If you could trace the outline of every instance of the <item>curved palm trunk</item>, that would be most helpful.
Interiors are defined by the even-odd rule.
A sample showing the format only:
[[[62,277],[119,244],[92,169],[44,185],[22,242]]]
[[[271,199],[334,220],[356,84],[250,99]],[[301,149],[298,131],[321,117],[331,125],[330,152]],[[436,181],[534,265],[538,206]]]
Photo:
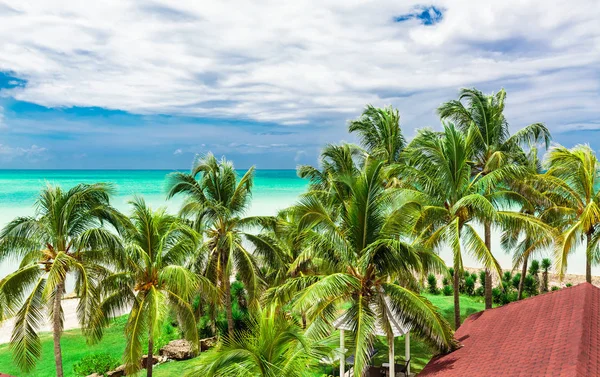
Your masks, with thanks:
[[[223,284],[225,292],[224,293],[224,297],[226,309],[226,313],[228,325],[228,333],[231,338],[233,335],[234,325],[232,311],[231,287],[229,276],[226,274],[224,274],[223,279]]]
[[[153,335],[151,330],[149,333],[148,351],[146,363],[146,367],[147,373],[146,372],[147,377],[152,377],[153,371]]]
[[[484,288],[485,294],[485,309],[492,309],[492,280],[491,271],[486,268],[485,271],[485,283]],[[484,229],[485,245],[491,253],[491,226],[489,222],[484,223]]]
[[[526,255],[524,260],[523,262],[521,274],[519,282],[518,291],[518,295],[517,300],[521,300],[522,298],[524,286],[524,281],[527,273],[528,259],[529,255]]]
[[[459,277],[460,273],[457,265],[455,265],[454,268],[453,284],[454,292],[454,313],[455,331],[459,328],[461,323],[460,312],[459,289]]]
[[[586,282],[591,283],[592,283],[591,266],[591,260],[590,255],[589,248],[592,242],[591,237],[592,236],[590,231],[589,230],[586,234],[586,243],[587,241],[586,248]]]
[[[62,377],[64,376],[62,360],[62,354],[60,340],[62,331],[61,310],[61,303],[62,297],[64,293],[64,288],[65,286],[64,281],[58,284],[56,288],[56,293],[54,298],[53,307],[53,330],[54,352],[55,361],[56,369],[56,377]]]

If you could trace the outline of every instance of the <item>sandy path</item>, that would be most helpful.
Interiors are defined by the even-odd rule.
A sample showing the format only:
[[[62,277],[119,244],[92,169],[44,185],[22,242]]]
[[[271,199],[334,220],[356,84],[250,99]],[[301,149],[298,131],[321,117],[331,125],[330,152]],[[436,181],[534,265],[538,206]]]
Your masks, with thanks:
[[[64,299],[62,303],[64,314],[64,329],[67,330],[80,327],[77,319],[76,310],[79,299]],[[10,341],[12,331],[14,323],[14,319],[10,319],[0,324],[0,344],[6,343]],[[52,329],[47,317],[45,315],[44,322],[38,331],[38,333],[43,332],[50,332]]]

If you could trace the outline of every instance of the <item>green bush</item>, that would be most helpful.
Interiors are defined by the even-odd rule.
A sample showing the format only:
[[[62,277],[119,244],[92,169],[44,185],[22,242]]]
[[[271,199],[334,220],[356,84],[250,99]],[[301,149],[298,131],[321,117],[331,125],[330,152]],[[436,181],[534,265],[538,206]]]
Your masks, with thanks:
[[[528,274],[534,275],[534,276],[538,274],[540,270],[540,264],[538,260],[532,260],[528,272],[530,273]]]
[[[442,291],[444,296],[451,296],[453,294],[453,290],[451,286],[449,285],[445,285]]]
[[[481,270],[479,273],[479,279],[481,286],[485,288],[485,279],[486,273],[485,275],[485,270]]]
[[[501,302],[500,297],[502,294],[503,293],[501,288],[495,287],[493,288],[492,289],[492,294],[493,302],[495,303],[499,303]]]
[[[473,273],[470,275],[472,279],[474,282],[475,283],[477,282],[478,278],[477,274],[475,273]]]
[[[453,279],[454,275],[454,270],[453,268],[449,268],[448,271],[448,272],[451,278],[452,277]]]
[[[435,275],[431,274],[429,274],[427,278],[428,282],[428,289],[429,293],[436,295],[440,292],[439,291],[437,287],[437,279]]]
[[[449,279],[446,277],[444,277],[442,281],[442,285],[445,286],[450,284]]]
[[[514,275],[512,279],[512,285],[516,290],[517,288],[518,290],[521,277],[521,273],[518,273]]]
[[[567,282],[566,287],[572,287],[573,284],[572,283],[568,283]]]
[[[74,364],[73,369],[75,375],[80,376],[87,376],[94,373],[97,373],[105,376],[107,372],[111,371],[120,365],[120,361],[107,353],[98,353],[84,356],[80,361]]]
[[[473,296],[475,287],[475,282],[471,276],[470,276],[465,279],[465,291],[468,295]]]
[[[552,286],[551,291],[556,291],[560,289],[558,286]]]
[[[485,293],[485,289],[483,285],[482,287],[481,284],[475,291],[475,295],[477,296],[481,296],[483,297]]]
[[[507,283],[511,282],[512,278],[512,275],[510,271],[505,271],[502,277],[502,281]]]
[[[529,296],[534,296],[538,294],[538,283],[534,276],[533,277],[530,273],[525,277],[524,282],[524,286],[523,291]]]

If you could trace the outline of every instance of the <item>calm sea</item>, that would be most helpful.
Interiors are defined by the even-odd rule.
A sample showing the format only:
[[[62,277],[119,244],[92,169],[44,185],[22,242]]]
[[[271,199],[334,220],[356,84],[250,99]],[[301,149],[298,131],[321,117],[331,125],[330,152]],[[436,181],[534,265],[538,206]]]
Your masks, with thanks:
[[[48,183],[60,185],[64,188],[69,188],[79,183],[111,182],[116,185],[117,193],[112,202],[118,209],[127,213],[129,209],[128,201],[135,195],[142,195],[152,208],[165,207],[172,213],[176,213],[181,203],[181,199],[166,200],[165,189],[165,177],[172,171],[160,170],[0,170],[0,227],[17,216],[29,215],[33,214],[33,204],[41,189]],[[273,215],[279,210],[293,204],[306,187],[306,182],[297,177],[295,170],[257,170],[255,175],[252,202],[247,215]],[[493,252],[503,268],[512,268],[511,256],[500,249],[499,232],[494,233],[492,239]],[[578,250],[569,260],[569,273],[584,274],[585,270],[583,250]],[[6,261],[0,264],[0,278],[14,268],[14,261],[10,262]],[[443,250],[439,253],[447,263],[452,263],[452,255],[450,250]],[[464,265],[476,267],[479,265],[468,255],[464,255]],[[595,275],[600,274],[600,268],[595,267],[593,271]],[[245,172],[239,171],[240,176]],[[536,258],[548,256],[544,255]]]

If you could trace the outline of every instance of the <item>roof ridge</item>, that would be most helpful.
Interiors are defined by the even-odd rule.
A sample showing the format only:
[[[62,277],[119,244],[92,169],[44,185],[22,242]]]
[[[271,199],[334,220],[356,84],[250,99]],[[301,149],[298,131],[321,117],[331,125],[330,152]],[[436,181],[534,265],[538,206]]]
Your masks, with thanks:
[[[555,294],[569,290],[573,290],[574,288],[581,287],[591,286],[592,287],[600,290],[600,288],[590,283],[586,282],[582,282],[568,287],[561,288],[557,290],[553,291],[549,291],[544,293],[533,296],[527,297],[520,300],[515,301],[489,309],[485,309],[481,311],[472,314],[467,317],[464,322],[471,317],[482,313],[487,312],[498,309],[510,307],[514,304],[518,304],[534,299],[548,295]]]

